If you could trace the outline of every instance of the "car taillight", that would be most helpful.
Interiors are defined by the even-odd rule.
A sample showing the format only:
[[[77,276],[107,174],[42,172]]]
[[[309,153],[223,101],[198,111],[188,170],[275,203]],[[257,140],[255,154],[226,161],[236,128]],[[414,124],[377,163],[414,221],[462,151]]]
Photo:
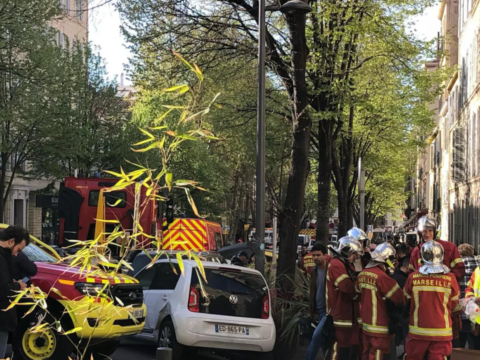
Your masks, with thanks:
[[[268,294],[266,294],[263,299],[262,310],[262,319],[268,319],[270,314],[269,309],[269,298]]]
[[[188,307],[189,311],[194,312],[199,312],[199,303],[200,299],[199,292],[195,287],[191,286],[190,289]]]

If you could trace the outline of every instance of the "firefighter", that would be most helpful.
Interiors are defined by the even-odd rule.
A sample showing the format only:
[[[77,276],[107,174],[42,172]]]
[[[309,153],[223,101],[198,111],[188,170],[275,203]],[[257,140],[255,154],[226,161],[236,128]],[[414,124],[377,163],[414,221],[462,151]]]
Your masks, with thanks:
[[[355,227],[347,231],[347,235],[352,237],[359,241],[362,246],[364,250],[364,254],[359,262],[361,263],[361,267],[364,268],[368,263],[370,259],[369,253],[370,251],[370,240],[367,235],[362,229]],[[357,267],[358,269],[358,264]]]
[[[459,302],[460,290],[457,280],[447,266],[443,264],[444,250],[440,243],[432,240],[423,244],[421,250],[421,256],[424,263],[419,270],[409,274],[404,290],[404,301],[409,311],[409,330],[405,347],[405,360],[423,360],[425,356],[429,360],[443,360],[452,353],[452,315],[462,311]]]
[[[444,250],[444,257],[443,262],[452,272],[458,281],[462,280],[465,274],[465,267],[460,254],[456,245],[451,242],[437,239],[435,240],[435,233],[437,229],[437,224],[436,220],[427,216],[424,216],[418,220],[417,229],[422,242],[425,243],[434,240],[436,241],[441,244]],[[422,260],[420,254],[421,243],[413,249],[410,258],[410,270],[412,271],[419,270],[420,266],[422,266]]]
[[[344,360],[355,359],[358,357],[359,335],[360,330],[358,321],[359,313],[359,303],[353,300],[356,298],[353,262],[361,257],[363,253],[363,249],[360,243],[352,237],[347,236],[340,239],[336,249],[331,248],[334,255],[328,266],[327,275],[326,300],[327,300],[327,312],[333,319],[333,323],[335,336],[335,340],[331,348],[331,360]]]
[[[356,283],[356,291],[361,294],[361,313],[363,336],[362,340],[363,348],[362,360],[373,360],[382,359],[383,355],[391,352],[391,341],[396,331],[396,323],[398,322],[395,304],[400,304],[403,300],[403,291],[394,279],[387,275],[387,267],[393,267],[393,261],[395,257],[395,249],[391,244],[386,242],[377,246],[375,250],[371,253],[371,259],[364,270],[360,273]]]

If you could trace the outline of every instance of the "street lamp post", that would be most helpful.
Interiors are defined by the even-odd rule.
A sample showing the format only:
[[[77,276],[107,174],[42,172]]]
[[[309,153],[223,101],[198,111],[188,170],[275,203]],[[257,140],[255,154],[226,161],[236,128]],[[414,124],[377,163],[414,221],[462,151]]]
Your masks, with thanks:
[[[263,274],[265,269],[264,256],[264,252],[265,246],[264,242],[265,238],[265,131],[265,105],[265,94],[266,72],[265,64],[266,52],[266,31],[265,10],[266,12],[265,0],[259,0],[258,17],[258,25],[259,29],[258,40],[258,91],[257,114],[257,153],[256,176],[256,214],[255,225],[256,229],[255,250],[255,268]],[[311,6],[302,0],[290,0],[280,7],[269,7],[268,11],[279,11],[287,15],[298,14],[306,14],[312,11]]]
[[[265,58],[266,56],[265,41],[266,26],[265,21],[265,0],[259,0],[259,14],[258,54],[258,89],[257,112],[257,153],[256,176],[256,219],[255,223],[256,231],[255,267],[260,273],[264,274],[264,250],[265,246],[264,242],[265,232],[265,84],[266,80],[265,73]]]

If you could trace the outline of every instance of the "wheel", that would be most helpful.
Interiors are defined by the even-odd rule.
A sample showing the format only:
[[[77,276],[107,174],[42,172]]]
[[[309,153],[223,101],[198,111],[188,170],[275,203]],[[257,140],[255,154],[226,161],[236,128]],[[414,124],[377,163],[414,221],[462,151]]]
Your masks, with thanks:
[[[274,360],[273,351],[271,352],[251,352],[248,354],[250,359],[257,360]]]
[[[180,360],[184,352],[184,346],[178,343],[176,337],[173,323],[169,320],[165,320],[161,325],[159,329],[158,343],[158,347],[163,347],[172,349],[172,360]]]
[[[32,327],[31,320],[23,319],[18,324],[12,345],[13,351],[17,359],[28,360],[42,360],[46,359],[55,360],[65,360],[71,355],[73,348],[73,344],[71,338],[56,331],[55,326],[47,326],[38,332],[32,332],[28,329]],[[47,314],[43,321],[53,325],[56,321],[51,315]],[[59,319],[63,329],[67,329],[65,320],[64,322],[59,315]]]
[[[84,359],[90,360],[92,358],[95,360],[99,360],[110,359],[109,356],[113,354],[117,349],[119,345],[119,339],[113,339],[89,347],[85,353]]]

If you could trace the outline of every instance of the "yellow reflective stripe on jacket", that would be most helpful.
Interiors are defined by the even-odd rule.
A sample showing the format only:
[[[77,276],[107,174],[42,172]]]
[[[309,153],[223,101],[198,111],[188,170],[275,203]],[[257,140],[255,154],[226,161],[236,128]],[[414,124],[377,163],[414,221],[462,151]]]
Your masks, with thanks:
[[[359,285],[361,290],[362,289],[366,289],[370,290],[377,291],[377,287],[373,285],[365,283],[361,283]]]
[[[400,290],[400,288],[398,284],[395,284],[392,288],[385,296],[386,298],[390,298],[397,290]]]
[[[416,270],[414,266],[411,264],[409,264],[409,268],[410,270],[415,271]]]
[[[347,274],[343,274],[337,278],[334,283],[335,286],[338,287],[339,283],[344,280],[348,278],[348,275]]]
[[[413,292],[424,291],[429,292],[427,291],[434,292],[441,292],[451,294],[452,290],[450,289],[440,287],[428,286],[414,286],[412,290]]]
[[[452,297],[451,300],[454,301],[458,301],[459,300],[459,296],[461,295],[459,295]]]
[[[474,281],[473,288],[475,297],[480,297],[480,269],[478,266],[475,270],[474,275]]]
[[[414,326],[410,325],[409,328],[410,333],[418,335],[431,336],[452,336],[452,328],[441,329],[427,328],[421,328],[417,326]]]
[[[404,295],[407,299],[411,299],[411,297],[408,293],[404,291]]]
[[[352,321],[346,320],[334,320],[334,326],[341,327],[352,327]]]
[[[389,331],[388,326],[384,326],[372,325],[364,323],[363,323],[362,327],[364,331],[367,331],[373,333],[384,334],[388,334]]]
[[[461,262],[463,262],[462,258],[457,258],[455,259],[450,263],[450,267],[453,268],[455,267],[455,265]]]

